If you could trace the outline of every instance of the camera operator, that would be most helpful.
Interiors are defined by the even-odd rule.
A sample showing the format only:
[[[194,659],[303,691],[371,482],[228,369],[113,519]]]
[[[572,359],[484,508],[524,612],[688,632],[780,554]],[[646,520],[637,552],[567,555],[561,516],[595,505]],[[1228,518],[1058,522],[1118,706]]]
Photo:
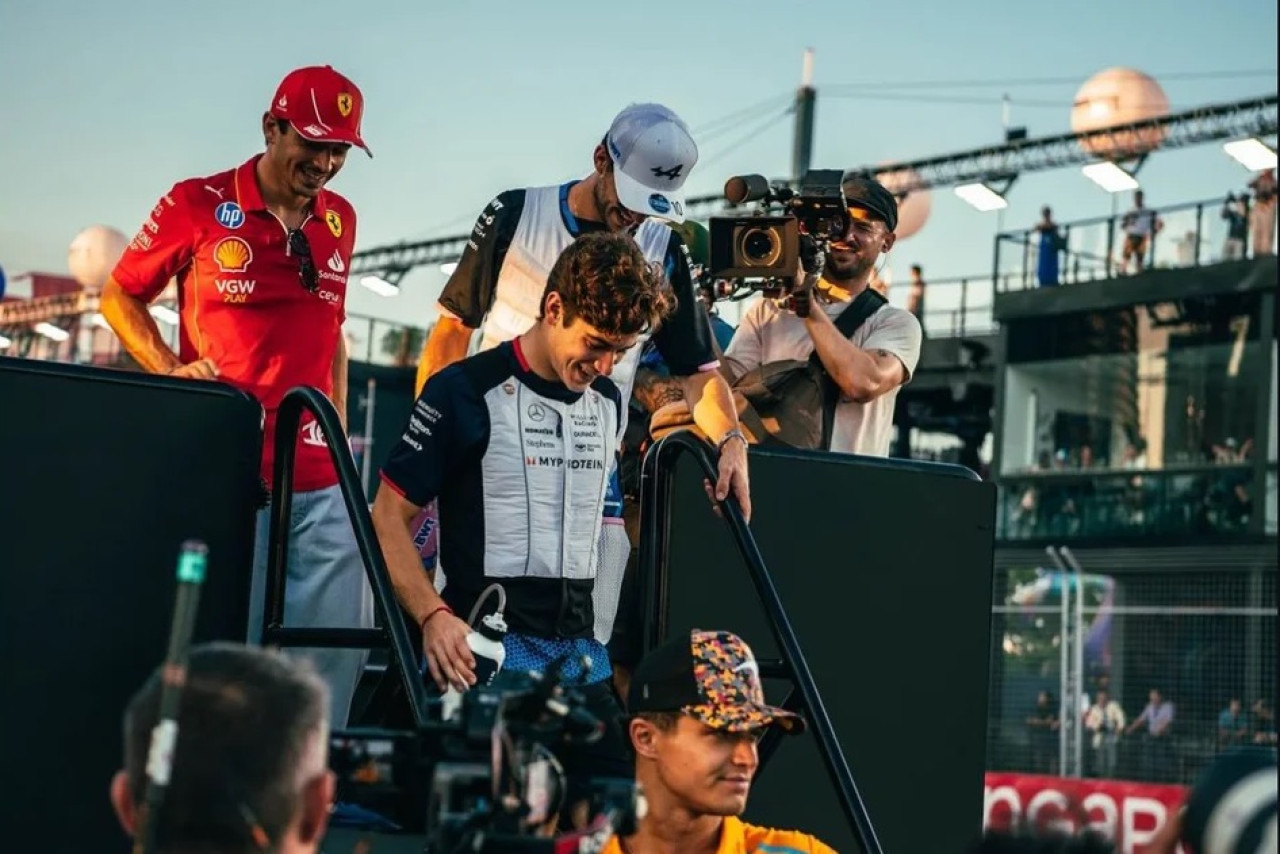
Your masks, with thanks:
[[[785,302],[761,298],[744,315],[725,354],[725,368],[735,379],[767,362],[805,359],[816,351],[823,368],[840,392],[830,439],[830,451],[886,457],[892,436],[893,409],[898,389],[909,380],[919,359],[922,333],[918,319],[908,311],[888,305],[878,294],[869,294],[883,303],[846,339],[832,321],[866,291],[878,258],[893,247],[898,216],[896,198],[880,184],[870,178],[854,177],[844,183],[850,223],[842,241],[832,243],[819,279],[809,275]]]
[[[615,836],[605,848],[605,854],[700,854],[710,852],[834,854],[833,850],[815,838],[799,832],[753,826],[740,821],[758,764],[757,741],[768,727],[776,726],[791,734],[803,732],[803,720],[794,713],[765,704],[758,664],[746,643],[733,633],[696,630],[658,646],[644,657],[635,670],[629,693],[629,734],[636,757],[636,779],[643,789],[648,806],[636,833],[624,839]]]
[[[186,679],[177,720],[179,733],[165,797],[159,816],[144,816],[149,745],[159,717],[162,681],[159,667],[129,703],[124,716],[125,766],[111,781],[110,798],[122,826],[131,837],[141,832],[140,822],[158,820],[155,837],[159,853],[198,851],[207,854],[245,854],[265,851],[294,854],[319,851],[336,785],[327,765],[329,691],[306,660],[289,659],[274,651],[216,642],[193,648],[188,658]]]
[[[505,592],[505,669],[545,672],[564,660],[563,678],[581,683],[588,710],[609,727],[602,740],[578,757],[560,757],[569,776],[631,776],[607,652],[594,635],[593,593],[603,509],[623,426],[621,395],[609,376],[638,340],[674,309],[674,296],[629,235],[595,231],[577,238],[560,256],[550,272],[534,326],[517,338],[452,365],[426,381],[403,436],[385,464],[372,515],[399,602],[422,630],[427,665],[437,686],[464,690],[477,681],[467,618],[488,585],[497,581]],[[422,567],[410,534],[421,508],[437,498],[440,512],[440,554],[449,574],[439,595]]]

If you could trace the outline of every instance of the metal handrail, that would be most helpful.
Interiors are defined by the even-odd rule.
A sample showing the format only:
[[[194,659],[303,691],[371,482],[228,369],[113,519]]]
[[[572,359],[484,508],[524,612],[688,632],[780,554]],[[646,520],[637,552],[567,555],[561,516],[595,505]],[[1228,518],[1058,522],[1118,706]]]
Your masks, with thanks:
[[[274,481],[270,517],[266,595],[263,619],[263,643],[290,646],[366,649],[385,648],[388,642],[401,678],[415,723],[420,727],[427,725],[427,697],[425,686],[415,666],[416,658],[405,619],[400,609],[373,526],[369,510],[352,455],[344,443],[333,439],[344,435],[338,415],[328,397],[314,387],[302,386],[291,389],[284,397],[278,409],[275,434]],[[358,546],[375,599],[383,620],[384,629],[320,628],[287,628],[283,626],[286,575],[297,434],[304,409],[315,417],[325,436]]]
[[[731,496],[720,504],[722,517],[734,536],[757,594],[764,607],[783,659],[767,662],[769,670],[792,682],[795,690],[783,705],[792,709],[795,691],[799,692],[802,707],[818,743],[819,751],[845,814],[864,854],[883,854],[881,846],[802,650],[755,540],[735,499]],[[687,431],[677,431],[659,440],[643,458],[641,498],[642,520],[637,570],[644,595],[644,647],[651,650],[667,633],[667,551],[669,539],[671,508],[670,498],[676,458],[683,453],[691,454],[706,477],[715,482],[717,475],[708,444]],[[761,755],[761,768],[769,756]]]
[[[1117,231],[1127,212],[1117,211],[1109,215],[1056,223],[1064,245],[1058,251],[1066,260],[1061,269],[1059,284],[1073,284],[1081,279],[1081,272],[1100,272],[1104,278],[1113,278]],[[1003,293],[1030,289],[1035,275],[1030,263],[1030,251],[1037,241],[1038,227],[1002,231],[996,235],[994,256],[996,293]],[[1161,218],[1184,212],[1195,212],[1194,253],[1192,262],[1177,269],[1192,269],[1214,262],[1202,257],[1200,247],[1206,243],[1205,237],[1211,230],[1205,219],[1205,212],[1221,211],[1229,200],[1228,196],[1198,200],[1149,209]],[[1107,229],[1105,255],[1100,255],[1070,247],[1071,236],[1103,226]],[[1001,262],[1001,249],[1005,244],[1016,247],[1022,246],[1020,271],[1004,269]],[[1156,241],[1154,234],[1148,245],[1144,262],[1150,270],[1154,268]],[[1252,207],[1252,198],[1246,193],[1234,197],[1245,202],[1245,216],[1249,217]],[[1246,232],[1242,248],[1241,261],[1249,253],[1250,232]],[[1019,286],[1011,287],[1011,280],[1016,280]]]

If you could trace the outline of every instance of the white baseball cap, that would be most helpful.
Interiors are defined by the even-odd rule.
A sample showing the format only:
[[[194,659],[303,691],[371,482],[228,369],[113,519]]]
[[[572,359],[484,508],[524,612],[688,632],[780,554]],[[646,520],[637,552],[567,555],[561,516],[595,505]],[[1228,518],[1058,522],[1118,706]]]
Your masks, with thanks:
[[[659,104],[631,104],[615,117],[605,139],[606,148],[614,164],[615,181],[619,200],[629,210],[680,223],[685,221],[685,196],[682,187],[698,159],[698,150],[684,121],[671,110]]]

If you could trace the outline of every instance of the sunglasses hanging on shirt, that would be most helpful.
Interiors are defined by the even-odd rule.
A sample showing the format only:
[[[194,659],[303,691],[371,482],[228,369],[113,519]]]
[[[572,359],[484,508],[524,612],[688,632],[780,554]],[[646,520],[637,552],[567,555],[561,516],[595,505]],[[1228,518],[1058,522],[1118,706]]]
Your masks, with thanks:
[[[300,282],[308,292],[315,293],[318,289],[318,273],[314,263],[309,242],[307,238],[301,229],[293,229],[288,232],[288,245],[289,253],[297,258],[299,263]]]

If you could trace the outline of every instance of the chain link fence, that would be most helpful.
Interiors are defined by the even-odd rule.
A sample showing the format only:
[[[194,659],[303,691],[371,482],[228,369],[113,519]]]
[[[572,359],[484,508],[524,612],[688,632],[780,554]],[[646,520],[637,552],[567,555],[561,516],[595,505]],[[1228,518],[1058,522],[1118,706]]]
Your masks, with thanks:
[[[991,707],[988,719],[988,770],[1188,784],[1218,752],[1238,744],[1274,743],[1277,656],[1275,555],[1251,567],[1143,568],[1140,563],[1111,570],[1085,555],[1077,562],[1046,555],[1043,561],[997,568],[993,617]]]

